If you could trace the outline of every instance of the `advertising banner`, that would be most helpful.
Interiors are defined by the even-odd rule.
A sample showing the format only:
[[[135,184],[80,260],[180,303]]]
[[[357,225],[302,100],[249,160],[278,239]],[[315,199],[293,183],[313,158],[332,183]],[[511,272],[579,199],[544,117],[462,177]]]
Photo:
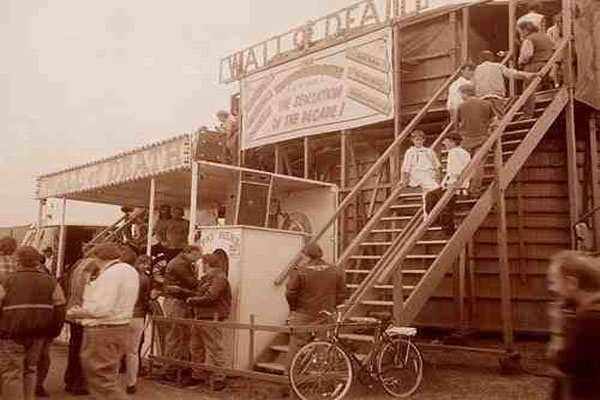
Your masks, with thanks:
[[[142,179],[150,176],[183,168],[190,166],[190,140],[189,135],[183,135],[156,144],[99,161],[47,175],[42,176],[38,178],[38,198],[60,197],[79,192],[118,184],[133,180]]]
[[[394,114],[392,51],[392,36],[390,28],[385,28],[279,66],[252,75],[242,80],[242,147],[246,149],[300,137],[362,126],[393,118]]]

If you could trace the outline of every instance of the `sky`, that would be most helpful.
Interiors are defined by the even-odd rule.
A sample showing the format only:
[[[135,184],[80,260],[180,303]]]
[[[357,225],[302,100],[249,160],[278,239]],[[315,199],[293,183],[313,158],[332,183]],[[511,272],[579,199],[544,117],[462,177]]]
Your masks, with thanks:
[[[183,133],[192,132],[200,126],[217,124],[214,115],[216,110],[228,107],[230,94],[238,87],[218,84],[219,59],[229,54],[355,2],[346,0],[304,0],[300,1],[250,0],[221,1],[191,0],[164,1],[154,0],[38,0],[34,1],[0,0],[0,43],[4,53],[0,65],[0,129],[4,138],[0,147],[0,168],[3,177],[0,189],[0,226],[23,225],[37,220],[38,206],[35,197],[35,176],[83,163]],[[67,222],[108,222],[115,217],[114,209],[68,205]],[[57,222],[58,209],[53,203],[49,209]]]

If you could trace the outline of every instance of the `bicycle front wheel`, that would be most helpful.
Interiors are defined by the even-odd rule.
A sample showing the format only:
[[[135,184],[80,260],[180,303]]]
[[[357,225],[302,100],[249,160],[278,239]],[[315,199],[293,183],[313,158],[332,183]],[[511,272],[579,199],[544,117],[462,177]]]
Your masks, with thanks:
[[[382,347],[378,355],[377,361],[378,375],[383,388],[389,395],[398,398],[408,397],[416,391],[422,381],[423,373],[423,360],[419,349],[411,342],[403,338],[393,338]]]
[[[331,343],[323,341],[315,341],[303,346],[292,359],[289,374],[289,378],[292,389],[301,400],[325,399],[336,400],[343,398],[351,387],[353,376],[353,371],[350,358],[341,348]]]

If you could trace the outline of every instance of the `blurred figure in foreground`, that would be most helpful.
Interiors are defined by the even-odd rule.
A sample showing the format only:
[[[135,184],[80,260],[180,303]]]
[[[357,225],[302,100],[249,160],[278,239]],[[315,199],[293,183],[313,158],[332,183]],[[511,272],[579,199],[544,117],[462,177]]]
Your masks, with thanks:
[[[600,269],[596,260],[575,251],[563,251],[554,256],[548,271],[548,290],[557,296],[557,301],[551,304],[549,311],[552,335],[548,350],[549,358],[564,376],[556,377],[553,400],[595,400],[600,399],[600,347],[597,340],[600,335]]]

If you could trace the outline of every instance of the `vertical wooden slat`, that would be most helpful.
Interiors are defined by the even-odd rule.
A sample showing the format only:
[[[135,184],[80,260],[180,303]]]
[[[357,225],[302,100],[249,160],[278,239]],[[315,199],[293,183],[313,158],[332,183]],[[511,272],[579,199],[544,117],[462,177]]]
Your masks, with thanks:
[[[279,174],[280,172],[280,148],[279,144],[276,144],[275,147],[275,165],[274,172],[275,174]]]
[[[592,112],[589,120],[589,140],[591,187],[592,197],[592,210],[596,210],[600,205],[600,173],[598,169],[598,145],[597,141],[598,139],[595,112]],[[600,210],[594,211],[593,220],[594,242],[595,248],[593,249],[597,252],[600,248]]]
[[[233,224],[236,225],[239,223],[239,218],[241,202],[242,192],[242,176],[243,172],[239,170],[238,177],[238,187],[236,200],[236,204],[234,218]]]
[[[193,244],[195,237],[195,231],[197,223],[198,205],[199,181],[200,167],[197,162],[193,161],[192,163],[191,178],[190,210],[189,224],[188,239],[188,244]]]
[[[345,190],[347,186],[347,131],[343,129],[340,133],[340,145],[341,149],[340,160],[340,186],[342,190],[340,191],[342,198],[346,194]],[[347,211],[345,210],[342,214],[340,220],[340,233],[339,250],[345,249],[347,233],[346,235],[347,219]],[[342,203],[343,199],[338,199],[338,203]]]
[[[308,180],[309,174],[309,137],[305,135],[304,140],[304,144],[303,148],[304,152],[304,178]]]
[[[467,270],[466,262],[467,264],[466,255],[466,247],[461,252],[458,261],[459,297],[459,317],[460,321],[459,328],[462,335],[466,328],[465,296],[466,288],[465,286],[466,282],[466,268]]]
[[[401,96],[402,91],[401,86],[401,44],[400,37],[401,33],[400,24],[396,23],[394,26],[392,39],[393,41],[393,48],[394,88],[394,99],[395,103],[394,118],[394,139],[402,132],[402,120],[401,105],[402,101]],[[394,183],[398,182],[400,178],[399,166],[398,162],[399,158],[399,149],[395,149],[393,156],[389,160],[390,176],[391,182]]]
[[[451,69],[453,70],[456,68],[458,60],[458,55],[457,57],[459,42],[460,44],[460,39],[458,36],[458,31],[457,12],[452,12],[448,15],[449,19],[449,29],[451,33],[451,39],[450,37],[451,42],[450,49],[450,60]]]
[[[251,314],[250,317],[249,339],[248,354],[248,370],[252,370],[254,366],[255,343],[255,330],[253,326],[255,325],[255,314]]]
[[[475,321],[477,300],[476,298],[477,294],[476,289],[476,264],[474,258],[474,241],[470,240],[467,245],[467,253],[469,281],[470,305],[470,316],[469,326],[473,328],[473,322]]]
[[[519,252],[518,251],[519,258],[518,262],[521,282],[525,283],[526,279],[525,270],[525,265],[527,261],[525,257],[526,253],[524,238],[525,234],[524,223],[524,210],[525,206],[524,203],[524,199],[522,193],[523,186],[522,181],[522,174],[520,170],[517,176],[516,180],[517,198],[517,221]]]
[[[510,276],[508,256],[506,211],[505,196],[505,190],[500,185],[496,185],[497,220],[498,218],[497,233],[499,264],[499,268],[501,288],[501,300],[502,318],[504,346],[506,351],[512,351],[514,343],[513,332],[512,309],[510,287]],[[494,156],[495,174],[495,181],[500,183],[500,178],[502,166],[502,149],[501,138],[496,143]]]
[[[394,319],[396,326],[403,326],[404,322],[403,312],[404,304],[403,282],[402,275],[402,266],[398,266],[395,271],[393,278],[393,309]]]
[[[513,69],[515,65],[514,56],[516,53],[515,42],[516,44],[516,16],[517,0],[509,0],[508,8],[509,12],[509,29],[508,27],[509,38],[508,49],[511,55],[511,58],[509,62],[509,66]],[[511,97],[515,96],[515,80],[511,77],[509,80],[509,93]]]
[[[155,223],[155,218],[154,211],[155,207],[156,189],[156,183],[155,178],[151,178],[150,182],[149,195],[148,220],[148,228],[146,254],[147,256],[151,256],[153,232]]]
[[[264,227],[268,227],[269,222],[270,208],[271,204],[273,187],[274,177],[272,174],[270,177],[268,191],[267,196],[266,213],[265,218]]]
[[[467,62],[469,58],[469,36],[470,14],[470,8],[465,6],[462,10],[462,20],[461,55],[461,65]],[[459,65],[455,65],[455,69],[456,67]]]

